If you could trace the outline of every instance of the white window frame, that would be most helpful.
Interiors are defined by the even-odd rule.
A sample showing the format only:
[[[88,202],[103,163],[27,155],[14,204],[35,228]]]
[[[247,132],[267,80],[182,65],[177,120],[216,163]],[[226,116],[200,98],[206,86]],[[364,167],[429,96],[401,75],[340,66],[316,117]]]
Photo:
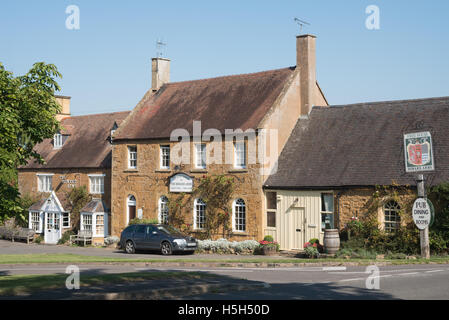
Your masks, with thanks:
[[[334,194],[331,192],[324,192],[320,193],[320,229],[322,233],[324,233],[325,225],[323,230],[322,220],[322,216],[325,215],[332,215],[332,221],[333,225],[332,228],[334,228],[336,227],[335,223],[336,223],[334,211],[335,211],[334,204]],[[323,197],[324,195],[328,195],[332,197],[332,211],[329,211],[323,210],[322,205]]]
[[[266,222],[265,220],[266,228],[268,229],[275,230],[277,227],[277,192],[275,191],[268,191],[265,193],[266,211]],[[275,209],[269,208],[268,207],[268,198],[267,194],[269,193],[274,193],[275,195],[275,203],[276,207]],[[268,213],[274,213],[275,217],[275,226],[268,226]]]
[[[235,200],[234,199],[232,209],[233,207],[232,218],[232,227],[234,232],[246,232],[246,202],[241,198],[239,198]],[[243,218],[239,218],[239,214],[243,214]],[[243,223],[238,223],[238,219],[243,221]]]
[[[70,226],[70,213],[68,212],[62,212],[61,214],[62,224],[62,228],[70,228],[71,224]]]
[[[95,237],[106,237],[108,234],[108,214],[105,212],[99,212],[95,213],[87,212],[83,212],[81,213],[80,222],[80,230],[86,230],[86,227],[84,217],[90,217],[91,227],[92,236]],[[103,233],[99,233],[98,234],[97,229],[97,217],[102,216],[103,216]]]
[[[138,159],[137,150],[137,146],[128,146],[128,168],[131,169],[137,169],[137,163]],[[131,148],[135,149],[135,151],[131,151]]]
[[[31,229],[35,231],[37,233],[43,233],[43,212],[39,211],[29,211],[29,229]],[[37,228],[34,228],[36,227],[32,225],[37,223]],[[37,214],[37,220],[35,219],[36,217]]]
[[[47,193],[52,191],[52,178],[54,174],[37,174],[38,186],[38,191],[41,192],[45,192]]]
[[[54,135],[54,149],[60,149],[63,145],[63,138],[62,134],[58,133]]]
[[[158,209],[158,220],[160,224],[168,224],[169,209],[168,208],[168,199],[166,196],[162,196],[159,198]],[[166,217],[164,220],[164,216]]]
[[[206,214],[206,203],[201,199],[195,199],[194,204],[194,213],[193,226],[195,230],[203,230],[204,226],[202,227],[200,226],[205,224]],[[199,225],[197,219],[201,219],[200,224]],[[199,214],[201,214],[201,212],[203,217],[201,218],[200,218]],[[197,207],[201,207],[202,208],[197,208]]]
[[[204,143],[197,143],[199,144],[195,144],[195,168],[200,169],[206,169],[207,165],[207,154],[206,156],[207,145]]]
[[[164,169],[165,170],[170,169],[170,145],[160,145],[160,169]],[[168,162],[168,165],[166,165],[166,162]],[[168,154],[167,152],[168,149]]]
[[[88,175],[89,179],[89,190],[90,194],[104,194],[104,180],[105,174],[90,174]]]
[[[384,221],[383,226],[385,231],[388,232],[393,232],[397,230],[400,226],[401,223],[400,214],[401,207],[397,201],[393,200],[388,200],[383,206],[383,215]],[[395,220],[391,220],[391,218],[393,214],[391,213],[393,213],[396,218]],[[387,228],[386,224],[388,224],[393,225]],[[387,220],[387,211],[389,212],[388,214],[389,220]]]
[[[246,143],[245,141],[238,141],[234,142],[234,168],[239,169],[245,169],[247,168]],[[240,149],[243,147],[243,150]]]

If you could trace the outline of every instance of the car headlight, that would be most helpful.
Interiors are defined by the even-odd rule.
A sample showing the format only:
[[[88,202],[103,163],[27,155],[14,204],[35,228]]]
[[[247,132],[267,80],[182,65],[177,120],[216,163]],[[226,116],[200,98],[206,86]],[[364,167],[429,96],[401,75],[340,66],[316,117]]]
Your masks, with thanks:
[[[176,239],[172,241],[177,244],[179,247],[186,246],[187,244],[186,240],[184,239]]]

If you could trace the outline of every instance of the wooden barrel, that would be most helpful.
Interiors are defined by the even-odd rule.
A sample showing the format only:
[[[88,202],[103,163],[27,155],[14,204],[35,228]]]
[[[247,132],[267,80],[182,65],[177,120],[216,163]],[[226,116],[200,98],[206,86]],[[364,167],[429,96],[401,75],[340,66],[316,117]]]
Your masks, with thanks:
[[[326,253],[330,254],[334,254],[339,250],[340,246],[340,242],[339,233],[338,229],[325,229],[324,238],[324,248]]]

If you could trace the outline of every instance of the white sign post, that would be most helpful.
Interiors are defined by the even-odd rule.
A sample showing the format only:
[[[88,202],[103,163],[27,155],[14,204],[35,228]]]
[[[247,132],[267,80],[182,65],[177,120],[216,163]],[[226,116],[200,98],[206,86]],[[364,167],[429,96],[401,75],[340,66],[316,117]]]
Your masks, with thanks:
[[[413,219],[416,225],[420,230],[421,257],[425,259],[430,259],[429,231],[429,227],[431,220],[432,215],[430,206],[427,199],[425,194],[424,181],[424,175],[418,175],[417,184],[418,194],[418,198],[415,202],[413,206],[412,213]]]

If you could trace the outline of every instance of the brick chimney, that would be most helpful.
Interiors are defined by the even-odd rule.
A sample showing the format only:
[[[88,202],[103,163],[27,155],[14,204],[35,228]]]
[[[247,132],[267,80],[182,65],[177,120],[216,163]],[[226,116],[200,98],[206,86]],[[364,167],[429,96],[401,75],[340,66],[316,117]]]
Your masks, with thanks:
[[[170,82],[170,60],[165,58],[162,58],[158,57],[160,58],[152,58],[152,90],[153,92],[158,91],[160,87],[164,84]]]
[[[56,119],[59,121],[63,119],[63,118],[70,117],[70,101],[71,97],[67,96],[65,96],[55,95],[56,100],[57,102],[61,107],[61,111],[56,115]]]
[[[297,36],[297,68],[299,68],[300,86],[300,111],[301,116],[307,116],[313,107],[315,98],[316,82],[316,36],[306,34]]]

